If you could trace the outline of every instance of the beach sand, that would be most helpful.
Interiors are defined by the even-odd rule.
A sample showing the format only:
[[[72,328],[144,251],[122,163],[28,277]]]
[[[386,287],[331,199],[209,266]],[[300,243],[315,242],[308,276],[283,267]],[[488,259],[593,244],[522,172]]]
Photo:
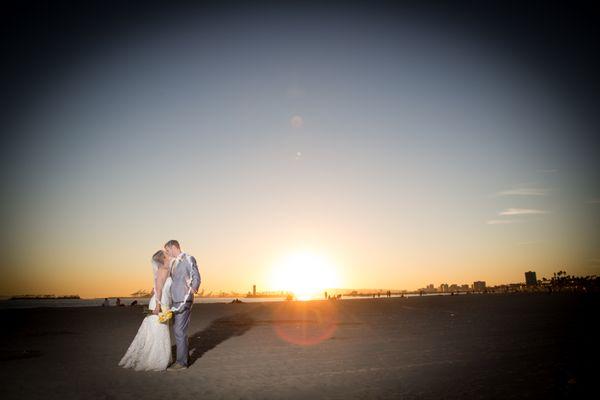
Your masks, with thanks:
[[[588,388],[598,331],[591,323],[597,316],[598,296],[567,294],[475,294],[471,295],[327,301],[227,304],[194,304],[190,329],[191,367],[183,372],[137,372],[116,366],[137,331],[143,317],[142,307],[46,308],[0,311],[2,322],[0,352],[0,398],[5,399],[246,399],[359,399],[382,398],[405,399],[434,399],[578,398]]]

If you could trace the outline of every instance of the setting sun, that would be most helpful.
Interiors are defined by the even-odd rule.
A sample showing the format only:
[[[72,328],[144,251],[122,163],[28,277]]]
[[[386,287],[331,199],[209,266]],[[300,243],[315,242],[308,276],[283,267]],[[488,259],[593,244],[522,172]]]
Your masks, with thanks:
[[[331,261],[320,255],[309,252],[298,252],[287,256],[275,263],[272,273],[272,287],[277,290],[281,290],[291,292],[300,300],[305,300],[321,297],[325,289],[339,286],[339,280],[334,266]]]

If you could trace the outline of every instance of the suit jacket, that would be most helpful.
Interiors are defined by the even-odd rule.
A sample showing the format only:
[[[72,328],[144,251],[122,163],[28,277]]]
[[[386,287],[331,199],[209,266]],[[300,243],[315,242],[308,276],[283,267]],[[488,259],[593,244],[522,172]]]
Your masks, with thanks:
[[[171,295],[172,303],[182,302],[185,301],[190,287],[192,288],[192,292],[186,301],[193,301],[193,293],[196,293],[200,287],[201,279],[195,258],[185,253],[181,253],[179,257],[175,260],[171,266],[171,276],[172,280],[171,289]]]

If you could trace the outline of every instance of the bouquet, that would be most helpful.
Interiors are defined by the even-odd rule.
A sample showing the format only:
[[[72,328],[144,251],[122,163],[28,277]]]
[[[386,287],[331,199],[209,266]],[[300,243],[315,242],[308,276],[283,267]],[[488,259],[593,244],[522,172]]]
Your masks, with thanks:
[[[161,323],[166,323],[171,319],[173,314],[171,310],[166,310],[168,311],[163,311],[158,314],[160,324]]]
[[[168,311],[162,311],[158,313],[158,319],[160,323],[166,323],[172,318],[173,314],[174,313],[170,310],[166,310]],[[155,315],[151,309],[145,309],[144,312],[146,316],[148,316]]]

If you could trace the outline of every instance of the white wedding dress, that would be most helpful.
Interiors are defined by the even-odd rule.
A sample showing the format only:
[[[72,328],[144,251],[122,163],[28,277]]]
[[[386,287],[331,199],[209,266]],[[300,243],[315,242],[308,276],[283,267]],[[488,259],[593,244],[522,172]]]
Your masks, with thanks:
[[[163,371],[172,363],[171,342],[169,324],[159,322],[158,315],[149,315],[143,319],[137,333],[129,347],[126,353],[120,361],[118,365],[126,368],[132,368],[137,371],[147,370],[156,371]],[[166,279],[163,287],[161,299],[162,311],[166,311],[171,307],[170,290],[172,280],[170,276]],[[156,306],[156,286],[157,266],[153,265],[154,272],[155,292],[149,303],[149,309],[154,310]]]

